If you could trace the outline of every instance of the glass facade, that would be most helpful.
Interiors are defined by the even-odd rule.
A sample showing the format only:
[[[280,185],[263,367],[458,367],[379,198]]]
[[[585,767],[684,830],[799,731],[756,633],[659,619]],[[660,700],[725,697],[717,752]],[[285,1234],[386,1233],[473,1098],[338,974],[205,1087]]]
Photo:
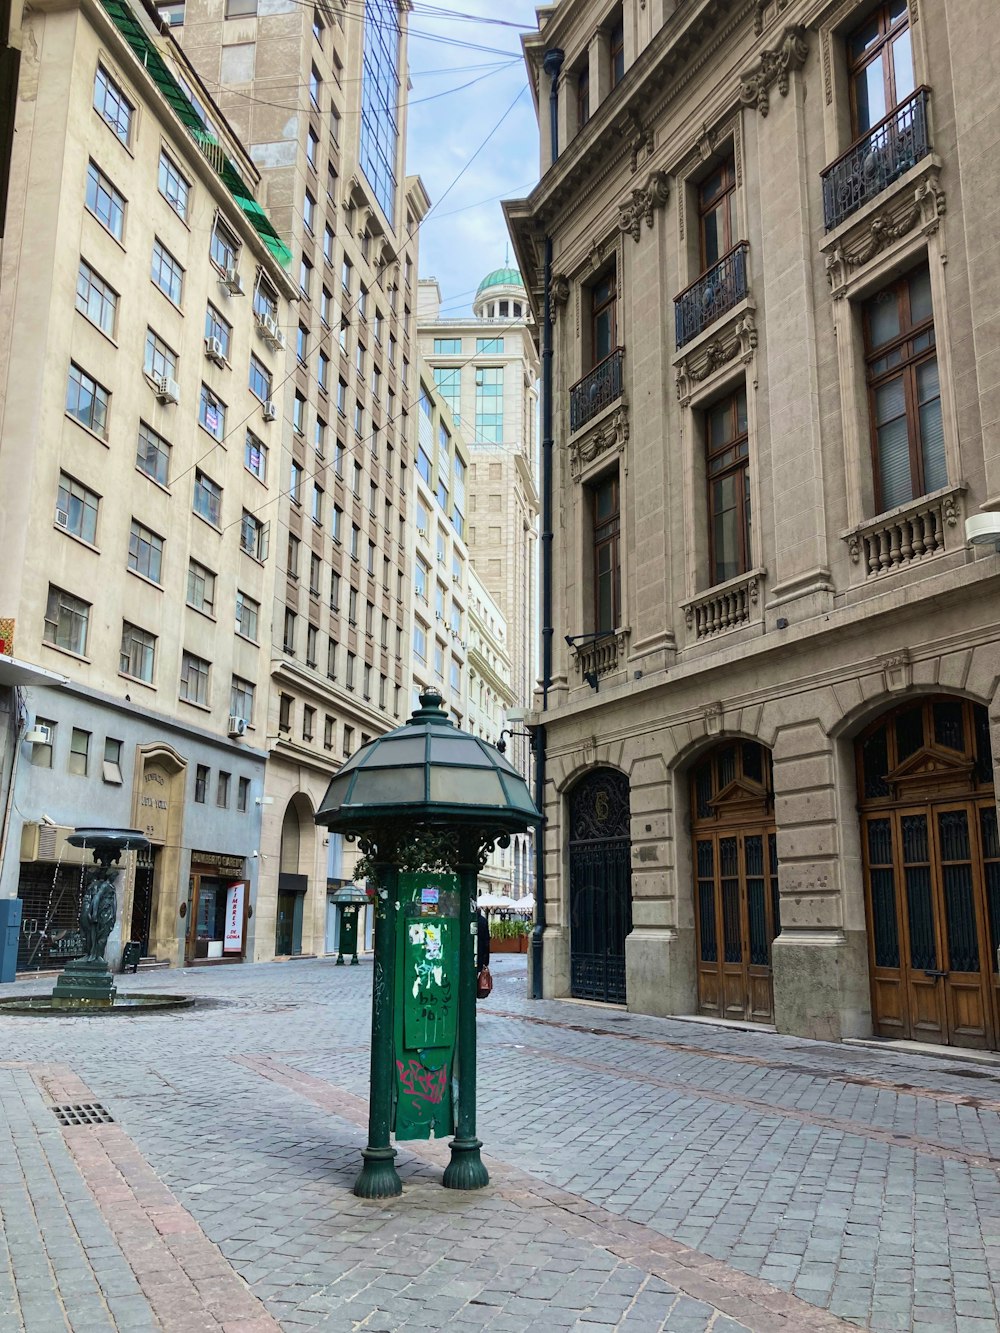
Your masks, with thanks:
[[[395,0],[367,0],[365,15],[360,144],[360,164],[387,219],[393,222],[396,190],[396,162],[398,138],[397,111],[399,100],[399,25]]]
[[[503,442],[503,367],[488,368],[480,367],[476,369],[476,407],[475,440],[479,442]]]
[[[451,411],[453,419],[456,425],[460,424],[460,400],[461,396],[460,367],[451,368],[435,367],[433,372],[436,389]]]

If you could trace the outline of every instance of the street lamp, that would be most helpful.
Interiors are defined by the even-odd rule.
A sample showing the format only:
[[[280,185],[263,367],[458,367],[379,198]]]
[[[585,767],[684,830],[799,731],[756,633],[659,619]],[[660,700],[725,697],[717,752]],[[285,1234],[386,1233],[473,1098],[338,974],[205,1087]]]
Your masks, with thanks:
[[[433,839],[436,861],[459,877],[458,1122],[442,1184],[447,1188],[476,1189],[489,1183],[476,1134],[475,904],[477,876],[493,847],[541,821],[523,778],[493,745],[457,728],[442,707],[441,693],[430,688],[420,695],[420,706],[406,723],[358,750],[334,776],[314,820],[356,841],[374,865],[376,925],[373,988],[369,1139],[354,1193],[363,1198],[387,1198],[402,1192],[390,1136],[392,1106],[393,1034],[396,981],[396,922],[399,911],[399,869],[417,844]]]

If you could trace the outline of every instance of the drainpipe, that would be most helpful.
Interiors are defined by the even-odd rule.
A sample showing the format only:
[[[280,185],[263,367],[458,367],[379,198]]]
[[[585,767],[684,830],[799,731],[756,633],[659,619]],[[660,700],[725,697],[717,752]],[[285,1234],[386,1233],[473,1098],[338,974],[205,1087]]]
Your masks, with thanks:
[[[550,77],[550,120],[551,164],[555,163],[559,155],[558,132],[558,78],[564,59],[564,52],[558,48],[552,48],[545,53],[542,64],[543,71]]]
[[[542,712],[546,713],[552,678],[552,651],[554,631],[552,609],[553,481],[553,402],[552,373],[553,351],[551,299],[552,239],[546,235],[544,253],[544,305],[543,309],[541,412],[542,418],[541,463],[541,514],[542,524],[540,548],[542,673],[541,678]],[[532,999],[543,999],[543,940],[546,923],[544,819],[537,831],[535,845],[535,874],[536,914],[532,942]],[[546,732],[544,721],[533,727],[532,746],[534,754],[535,804],[544,813],[546,774]]]

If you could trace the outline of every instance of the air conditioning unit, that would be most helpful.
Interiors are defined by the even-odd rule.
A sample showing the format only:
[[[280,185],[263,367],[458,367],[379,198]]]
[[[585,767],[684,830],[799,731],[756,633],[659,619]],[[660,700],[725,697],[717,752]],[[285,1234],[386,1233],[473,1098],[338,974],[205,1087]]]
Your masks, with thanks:
[[[69,520],[69,516],[68,511],[57,507],[55,511],[55,521],[57,525],[63,528],[68,528]]]
[[[420,537],[426,537],[427,533],[425,527],[417,526],[417,532]]]
[[[437,552],[437,559],[438,563],[443,564],[445,563],[445,555],[441,552]]]
[[[278,413],[278,408],[276,403],[272,401],[268,401],[262,404],[262,414],[265,422],[273,422],[277,419]]]
[[[221,366],[225,365],[225,356],[223,346],[221,340],[215,337],[205,337],[205,350],[206,356],[217,364]]]
[[[276,328],[274,339],[275,344],[278,349],[283,350],[286,345],[286,339],[285,335],[281,330]]]
[[[226,268],[223,280],[223,284],[228,290],[231,295],[243,295],[243,287],[241,278],[238,270],[234,265]]]
[[[158,401],[163,404],[177,404],[179,400],[180,388],[176,381],[168,377],[160,377],[155,380],[155,390]]]
[[[245,735],[247,728],[247,719],[237,716],[230,716],[228,720],[228,734],[230,738],[241,738]]]
[[[452,577],[452,581],[456,584],[460,582],[460,575],[457,573],[453,573]]]
[[[279,332],[276,322],[273,316],[266,314],[262,316],[261,322],[264,333],[270,338],[276,340]]]
[[[21,832],[20,859],[22,863],[50,862],[65,866],[69,865],[78,866],[92,864],[92,853],[90,849],[71,846],[66,840],[74,831],[72,827],[36,822],[24,823]]]
[[[444,618],[442,612],[435,612],[435,618],[437,622],[443,621]]]
[[[25,734],[24,740],[31,744],[39,744],[48,745],[52,743],[52,731],[51,727],[44,725],[37,724]]]

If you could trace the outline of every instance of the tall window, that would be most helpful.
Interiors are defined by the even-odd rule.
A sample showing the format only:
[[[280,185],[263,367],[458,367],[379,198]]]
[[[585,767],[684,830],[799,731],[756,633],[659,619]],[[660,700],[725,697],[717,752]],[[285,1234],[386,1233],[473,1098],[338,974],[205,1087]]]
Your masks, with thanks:
[[[161,582],[164,539],[134,518],[131,523],[127,564],[129,569],[158,584]]]
[[[86,652],[91,604],[51,584],[48,591],[44,628],[44,640],[81,656]]]
[[[738,228],[736,218],[736,178],[734,157],[728,157],[699,185],[698,196],[699,229],[702,269],[706,270],[714,266],[738,241]]]
[[[209,616],[213,616],[214,610],[216,575],[212,571],[192,558],[189,563],[186,595],[187,605]]]
[[[111,393],[75,364],[71,364],[67,388],[66,411],[83,425],[103,438],[107,437],[107,419]]]
[[[624,24],[621,6],[614,18],[609,33],[609,43],[611,88],[616,87],[624,77],[625,68],[624,45]]]
[[[238,676],[233,674],[231,686],[230,715],[244,719],[248,725],[252,725],[254,716],[255,684]]]
[[[153,246],[151,268],[151,279],[175,305],[180,305],[182,296],[183,282],[183,270],[179,263],[160,241],[156,239]]]
[[[235,625],[236,633],[254,642],[258,640],[259,611],[261,606],[258,601],[239,589],[236,594],[235,613]]]
[[[166,486],[169,478],[170,444],[141,420],[139,424],[136,463],[136,467],[161,485]]]
[[[360,144],[360,164],[387,219],[394,219],[398,133],[396,118],[399,101],[399,25],[396,0],[369,0],[365,7]]]
[[[581,130],[587,123],[590,117],[589,67],[586,63],[576,74],[575,85],[575,94],[577,117],[577,129]]]
[[[594,562],[594,599],[595,631],[610,633],[617,629],[621,616],[620,541],[620,492],[618,475],[617,473],[591,487]]]
[[[706,471],[707,479],[711,582],[717,585],[750,569],[751,523],[746,391],[745,387],[710,407],[705,415],[706,433]]]
[[[929,273],[924,267],[892,284],[865,303],[863,315],[876,499],[880,513],[948,485]]]
[[[617,344],[616,312],[617,285],[615,272],[611,271],[599,280],[591,289],[590,295],[591,305],[591,366],[596,366],[612,353]]]
[[[86,262],[81,259],[78,273],[76,307],[84,316],[110,337],[114,337],[118,302],[118,294]]]
[[[182,218],[186,219],[188,215],[190,185],[172,159],[165,151],[161,149],[158,172],[158,187],[161,194]]]
[[[476,411],[475,438],[477,442],[503,442],[503,367],[477,367],[475,372],[476,392]]]
[[[96,544],[96,528],[100,497],[65,473],[60,472],[56,506],[56,524],[92,545]]]
[[[198,514],[216,527],[220,525],[222,489],[215,482],[199,469],[195,470],[193,505],[194,512]]]
[[[210,663],[191,653],[183,652],[179,696],[182,700],[204,706],[208,706],[209,690]]]
[[[227,228],[220,218],[216,218],[212,231],[210,241],[210,259],[217,268],[224,273],[227,269],[236,267],[240,249],[240,245],[234,234]],[[257,295],[255,291],[254,300],[254,306],[255,312],[257,307]]]
[[[96,72],[94,94],[94,106],[123,143],[128,145],[130,141],[134,107],[121,88],[99,64]]]
[[[120,653],[120,673],[148,683],[152,682],[154,674],[156,636],[126,621],[123,625]]]
[[[86,207],[119,242],[123,237],[126,206],[126,200],[92,161],[89,163],[86,193]]]
[[[848,37],[847,42],[851,88],[852,123],[855,137],[861,136],[913,93],[915,85],[907,5],[907,0],[889,0],[877,8],[864,23]]]

